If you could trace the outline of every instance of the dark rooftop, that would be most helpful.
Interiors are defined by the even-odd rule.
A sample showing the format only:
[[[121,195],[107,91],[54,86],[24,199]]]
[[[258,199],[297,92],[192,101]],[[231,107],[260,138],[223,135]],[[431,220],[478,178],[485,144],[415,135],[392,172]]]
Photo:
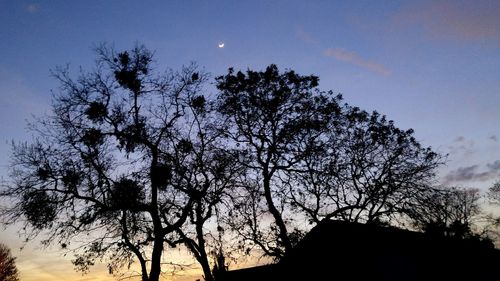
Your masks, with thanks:
[[[440,280],[500,280],[500,253],[489,244],[476,240],[462,240],[436,236],[390,227],[335,221],[324,221],[311,230],[297,246],[277,264],[257,267],[227,272],[216,281],[241,281],[254,280],[258,281],[277,280],[378,280],[383,281],[416,280]]]

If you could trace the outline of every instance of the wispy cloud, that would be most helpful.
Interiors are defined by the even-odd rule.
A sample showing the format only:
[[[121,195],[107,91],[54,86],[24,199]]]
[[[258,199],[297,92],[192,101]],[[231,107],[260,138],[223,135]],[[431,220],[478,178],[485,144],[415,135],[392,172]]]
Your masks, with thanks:
[[[26,10],[28,13],[35,14],[39,12],[40,10],[40,6],[37,4],[33,3],[26,5]]]
[[[500,1],[493,0],[457,1],[431,0],[433,1],[422,1],[404,6],[395,16],[393,23],[403,27],[412,27],[421,29],[427,34],[431,36],[435,39],[449,39],[473,41],[482,40],[493,40],[500,43]]]
[[[302,27],[298,27],[296,30],[296,36],[302,41],[309,44],[314,44],[318,43],[318,40],[315,38],[309,33],[305,31]]]
[[[369,70],[379,74],[386,75],[390,75],[391,71],[383,65],[379,63],[363,58],[357,54],[353,52],[347,51],[341,48],[328,48],[324,50],[324,55],[328,57],[332,57],[336,59],[341,61],[350,63],[355,65]]]
[[[496,160],[495,162],[487,164],[487,167],[492,171],[500,172],[500,160]]]
[[[450,154],[457,155],[463,155],[469,157],[474,154],[476,153],[475,143],[473,140],[467,139],[463,136],[458,136],[448,148],[450,150]]]
[[[486,169],[480,170],[480,165],[474,165],[462,167],[452,171],[445,176],[444,180],[446,184],[453,183],[465,182],[474,181],[485,181],[496,178],[496,177],[500,177],[500,159],[495,161],[487,164]]]

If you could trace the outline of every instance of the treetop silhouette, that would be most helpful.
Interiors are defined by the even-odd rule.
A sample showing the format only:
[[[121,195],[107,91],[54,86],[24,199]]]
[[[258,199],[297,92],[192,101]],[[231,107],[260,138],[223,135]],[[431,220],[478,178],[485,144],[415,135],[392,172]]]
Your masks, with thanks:
[[[201,266],[205,280],[214,280],[213,267],[218,273],[225,268],[225,260],[235,252],[246,254],[260,253],[278,260],[291,250],[309,229],[322,221],[332,219],[386,225],[404,219],[415,219],[423,198],[427,198],[437,190],[432,187],[435,170],[442,162],[442,156],[415,140],[413,129],[403,130],[378,112],[368,112],[344,102],[342,96],[319,89],[319,77],[300,75],[291,70],[280,71],[276,65],[270,65],[263,71],[236,71],[230,68],[226,74],[215,78],[216,95],[205,94],[209,76],[192,64],[178,71],[158,72],[152,52],[141,46],[120,53],[104,45],[96,49],[97,61],[95,69],[89,72],[81,71],[75,79],[66,68],[57,68],[52,74],[60,82],[60,89],[54,97],[52,114],[35,120],[30,129],[36,138],[30,143],[13,144],[11,184],[0,194],[16,202],[1,214],[10,224],[24,219],[28,239],[43,233],[46,244],[58,243],[71,250],[74,239],[85,240],[83,248],[76,249],[75,267],[85,272],[98,260],[105,260],[112,274],[137,260],[143,281],[159,280],[165,255],[172,247],[184,246]]]

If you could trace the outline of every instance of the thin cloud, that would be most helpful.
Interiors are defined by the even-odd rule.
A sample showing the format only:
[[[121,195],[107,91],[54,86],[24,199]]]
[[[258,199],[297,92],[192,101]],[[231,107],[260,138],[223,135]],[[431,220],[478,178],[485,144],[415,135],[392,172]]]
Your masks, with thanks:
[[[470,156],[476,153],[475,144],[473,140],[468,140],[463,136],[458,136],[448,148],[449,148],[450,152],[450,154],[457,154],[461,155]]]
[[[492,171],[500,172],[500,160],[496,160],[495,162],[487,164],[488,169],[490,169]]]
[[[296,36],[302,41],[309,44],[314,44],[318,43],[318,39],[317,41],[312,35],[307,32],[301,27],[300,27],[296,29]]]
[[[328,48],[324,50],[324,55],[328,57],[333,57],[338,60],[345,62],[347,62],[366,69],[379,74],[386,75],[386,76],[391,74],[391,71],[381,64],[370,60],[365,59],[361,57],[356,53],[347,51],[341,48]]]
[[[500,12],[500,1],[476,0],[478,1],[445,1],[433,0],[414,3],[404,6],[395,16],[393,22],[396,26],[418,28],[435,39],[452,39],[464,41],[493,40],[500,43],[500,17],[498,16]]]
[[[39,12],[40,8],[41,7],[37,4],[31,3],[26,6],[26,11],[32,14],[35,14]]]
[[[457,169],[450,172],[444,179],[448,182],[455,182],[470,181],[478,178],[484,175],[480,175],[477,171],[479,167],[478,165],[471,165],[473,166],[460,167]]]
[[[446,175],[444,179],[445,183],[454,183],[474,181],[487,181],[495,178],[500,176],[500,159],[486,165],[486,170],[481,171],[479,165],[474,165],[462,167],[452,171]]]

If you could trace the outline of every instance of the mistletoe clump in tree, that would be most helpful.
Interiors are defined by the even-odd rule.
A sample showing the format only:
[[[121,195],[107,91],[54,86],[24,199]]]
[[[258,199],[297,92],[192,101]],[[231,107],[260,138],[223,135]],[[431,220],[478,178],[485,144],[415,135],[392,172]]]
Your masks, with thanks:
[[[229,183],[225,176],[237,174],[224,150],[215,146],[218,136],[211,128],[210,104],[201,92],[208,75],[199,72],[193,64],[177,72],[169,71],[162,73],[155,70],[152,52],[140,46],[126,52],[116,52],[105,46],[97,48],[98,59],[95,70],[81,73],[77,78],[71,78],[68,69],[58,68],[52,74],[61,83],[60,91],[54,97],[52,114],[37,120],[31,127],[36,139],[31,143],[13,144],[11,185],[1,193],[15,201],[2,215],[11,223],[25,218],[27,238],[45,233],[46,243],[58,242],[65,248],[70,247],[73,239],[83,240],[86,244],[78,246],[74,263],[77,269],[85,271],[98,260],[106,260],[111,273],[123,266],[129,266],[134,259],[139,262],[142,280],[159,281],[164,253],[168,245],[186,244],[202,264],[207,280],[211,278],[203,226],[214,216],[214,210]]]

